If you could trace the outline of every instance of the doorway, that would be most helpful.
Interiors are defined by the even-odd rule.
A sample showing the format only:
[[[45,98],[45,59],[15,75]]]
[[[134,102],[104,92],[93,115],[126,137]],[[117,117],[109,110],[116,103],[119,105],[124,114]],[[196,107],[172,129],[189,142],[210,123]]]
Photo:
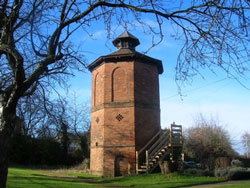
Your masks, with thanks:
[[[123,176],[128,174],[128,160],[122,155],[118,155],[117,157],[116,155],[115,162],[115,177],[119,176]]]

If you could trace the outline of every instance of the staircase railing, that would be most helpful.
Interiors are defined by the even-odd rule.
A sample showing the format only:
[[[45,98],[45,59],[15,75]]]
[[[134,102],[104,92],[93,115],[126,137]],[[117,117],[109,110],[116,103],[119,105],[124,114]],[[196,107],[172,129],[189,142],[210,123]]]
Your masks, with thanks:
[[[143,162],[145,165],[145,169],[144,169],[140,171],[145,171],[146,168],[146,172],[148,172],[150,167],[149,162],[151,162],[155,154],[156,155],[158,150],[159,152],[163,146],[167,143],[169,143],[169,137],[170,139],[169,130],[160,130],[155,136],[151,138],[147,144],[141,149],[138,151],[136,151],[136,170],[137,174],[140,170],[139,167]],[[143,155],[144,161],[140,160],[142,155]]]
[[[162,130],[159,131],[159,132],[155,134],[156,135],[152,137],[143,148],[141,148],[138,152],[139,155],[144,152],[145,152],[146,149],[155,142],[162,132]]]
[[[163,147],[167,145],[166,143],[169,143],[169,139],[170,135],[169,134],[169,130],[166,131],[166,132],[162,134],[160,138],[148,149],[149,157],[149,159],[155,156],[162,148]]]
[[[182,126],[180,125],[176,125],[174,122],[172,125],[171,123],[170,132],[170,142],[171,146],[182,146],[183,142],[182,135]]]
[[[146,155],[144,159],[146,158],[145,163],[149,160],[147,160],[148,158],[148,154],[147,149],[151,147],[160,136],[162,134],[162,130],[161,130],[155,134],[147,143],[145,146],[138,151],[136,151],[136,171],[137,175],[140,170],[139,167],[140,166],[142,162],[145,162],[139,159],[143,158],[140,156],[145,155]]]
[[[180,125],[175,125],[175,123],[172,123],[170,129],[164,130],[159,131],[141,150],[137,151],[136,152],[136,173],[139,173],[140,171],[148,173],[152,172],[158,165],[157,161],[163,160],[167,154],[168,149],[172,147],[181,147],[182,145],[182,126]],[[143,155],[144,160],[140,160]],[[141,166],[142,161],[145,164]],[[139,165],[142,168],[140,169],[139,170]]]
[[[145,151],[148,152],[148,158],[146,158],[146,165],[147,173],[149,173],[153,171],[158,165],[157,161],[161,160],[162,159],[166,156],[167,152],[166,151],[162,151],[164,148],[165,147],[167,151],[168,148],[170,136],[169,134],[169,130],[168,130],[163,133],[159,140],[158,139],[150,149]]]

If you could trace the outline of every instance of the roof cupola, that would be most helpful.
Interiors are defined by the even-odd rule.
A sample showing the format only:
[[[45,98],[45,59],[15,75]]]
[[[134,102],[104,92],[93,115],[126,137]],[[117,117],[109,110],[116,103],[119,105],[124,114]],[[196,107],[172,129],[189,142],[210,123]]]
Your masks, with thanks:
[[[112,42],[114,46],[115,46],[119,49],[128,49],[135,50],[135,47],[139,45],[140,43],[138,38],[137,38],[127,31],[125,31]]]

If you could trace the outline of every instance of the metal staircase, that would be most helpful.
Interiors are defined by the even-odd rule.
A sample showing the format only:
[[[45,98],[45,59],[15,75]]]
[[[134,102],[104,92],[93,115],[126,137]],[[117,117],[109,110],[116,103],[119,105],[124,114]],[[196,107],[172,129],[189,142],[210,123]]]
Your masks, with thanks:
[[[180,125],[175,125],[175,123],[171,124],[170,129],[162,130],[157,133],[140,151],[136,151],[136,172],[137,174],[142,173],[150,173],[159,165],[158,162],[164,160],[164,159],[168,153],[170,156],[170,161],[174,162],[174,148],[182,148],[182,126]]]

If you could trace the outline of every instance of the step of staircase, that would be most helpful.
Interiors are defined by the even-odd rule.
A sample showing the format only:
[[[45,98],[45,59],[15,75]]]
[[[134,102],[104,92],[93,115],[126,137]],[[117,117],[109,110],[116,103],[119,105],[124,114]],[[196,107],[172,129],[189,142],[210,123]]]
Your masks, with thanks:
[[[147,172],[147,169],[137,169],[138,172]]]
[[[171,128],[169,130],[171,131],[160,132],[162,133],[157,133],[157,136],[159,136],[158,140],[151,140],[150,143],[146,144],[146,146],[139,153],[139,154],[146,151],[146,160],[148,165],[146,165],[145,160],[144,158],[144,163],[141,163],[137,172],[139,172],[144,173],[142,172],[150,173],[157,167],[158,163],[159,160],[163,160],[166,155],[166,154],[170,153],[170,156],[172,160],[171,152],[172,152],[171,148],[174,147],[182,147],[182,126],[171,124]],[[147,145],[148,147],[151,143],[151,148],[146,148]],[[154,137],[154,139],[156,138],[158,137]]]

